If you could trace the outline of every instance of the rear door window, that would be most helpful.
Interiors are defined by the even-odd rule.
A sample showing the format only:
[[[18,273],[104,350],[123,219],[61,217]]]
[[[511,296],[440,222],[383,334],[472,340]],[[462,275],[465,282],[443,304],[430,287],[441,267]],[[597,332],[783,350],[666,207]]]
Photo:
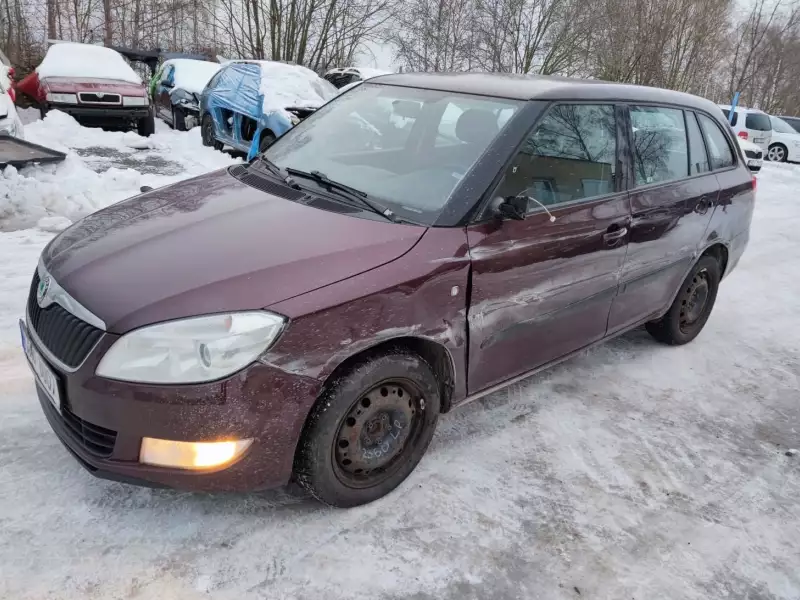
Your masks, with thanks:
[[[682,110],[677,109],[647,106],[630,106],[630,115],[633,134],[635,183],[639,186],[685,178],[688,174],[688,152],[687,137]]]
[[[727,138],[718,124],[705,115],[699,114],[698,117],[706,141],[712,169],[714,170],[732,166],[735,162],[733,152]]]
[[[763,131],[771,131],[772,127],[771,122],[768,115],[761,113],[748,112],[745,121],[745,127],[750,130]]]
[[[690,111],[685,111],[689,146],[690,175],[695,175],[707,172],[710,170],[707,153],[701,132],[694,113]]]

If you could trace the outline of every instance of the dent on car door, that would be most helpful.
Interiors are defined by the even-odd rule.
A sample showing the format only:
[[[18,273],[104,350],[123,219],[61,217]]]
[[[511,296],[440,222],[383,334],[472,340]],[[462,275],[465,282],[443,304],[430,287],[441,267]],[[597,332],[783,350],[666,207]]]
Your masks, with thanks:
[[[609,312],[617,287],[617,277],[625,256],[629,210],[627,196],[622,187],[618,154],[620,139],[614,105],[560,104],[550,108],[510,162],[494,197],[527,197],[527,214],[524,220],[499,220],[490,218],[467,229],[473,268],[471,301],[469,311],[469,392],[474,393],[547,363],[604,337]],[[555,218],[554,222],[541,205],[545,205]]]
[[[609,318],[609,334],[656,315],[668,307],[693,260],[702,241],[718,197],[719,185],[709,166],[708,154],[693,112],[670,107],[648,106],[629,106],[634,188],[630,192],[632,217],[630,237],[626,261],[622,271],[620,288]]]

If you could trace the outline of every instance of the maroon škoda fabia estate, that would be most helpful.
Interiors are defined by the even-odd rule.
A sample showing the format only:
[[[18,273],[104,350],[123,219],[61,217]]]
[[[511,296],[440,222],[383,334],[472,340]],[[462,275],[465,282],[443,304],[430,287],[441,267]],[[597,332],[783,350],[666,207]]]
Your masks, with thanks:
[[[375,78],[347,91],[281,137],[256,160],[143,194],[94,213],[60,234],[45,248],[32,282],[21,336],[44,412],[58,437],[82,465],[98,476],[140,484],[202,490],[255,490],[297,481],[326,504],[347,507],[378,499],[400,484],[421,460],[441,413],[533,373],[591,345],[643,324],[657,341],[677,345],[692,341],[708,320],[722,279],[735,267],[747,243],[754,202],[754,182],[719,107],[693,96],[658,89],[561,79],[474,74],[399,74]]]

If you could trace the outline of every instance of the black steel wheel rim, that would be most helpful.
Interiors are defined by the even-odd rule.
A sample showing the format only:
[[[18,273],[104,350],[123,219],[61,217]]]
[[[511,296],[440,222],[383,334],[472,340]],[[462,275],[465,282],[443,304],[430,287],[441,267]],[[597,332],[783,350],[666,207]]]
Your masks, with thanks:
[[[390,379],[377,384],[361,395],[352,405],[342,420],[334,440],[332,449],[334,470],[339,481],[351,488],[369,488],[384,482],[400,469],[416,446],[423,430],[425,401],[418,386],[409,380],[401,379]]]
[[[707,309],[711,289],[710,286],[708,273],[706,269],[702,269],[695,274],[692,279],[685,287],[682,291],[680,317],[680,329],[685,332],[700,322]]]

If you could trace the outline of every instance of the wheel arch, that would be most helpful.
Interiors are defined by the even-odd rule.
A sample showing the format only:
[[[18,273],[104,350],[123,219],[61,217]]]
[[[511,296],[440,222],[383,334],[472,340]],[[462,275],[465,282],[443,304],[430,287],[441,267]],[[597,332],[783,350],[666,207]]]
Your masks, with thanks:
[[[455,363],[449,350],[443,345],[427,338],[412,336],[402,336],[378,342],[345,358],[332,370],[323,383],[321,396],[324,392],[336,378],[353,368],[354,365],[373,356],[386,351],[397,350],[410,352],[419,356],[430,366],[439,384],[442,413],[450,411],[455,381]]]
[[[713,243],[706,248],[698,258],[699,261],[704,256],[711,256],[715,258],[720,265],[720,280],[725,276],[729,258],[729,250],[724,243],[718,241]]]

